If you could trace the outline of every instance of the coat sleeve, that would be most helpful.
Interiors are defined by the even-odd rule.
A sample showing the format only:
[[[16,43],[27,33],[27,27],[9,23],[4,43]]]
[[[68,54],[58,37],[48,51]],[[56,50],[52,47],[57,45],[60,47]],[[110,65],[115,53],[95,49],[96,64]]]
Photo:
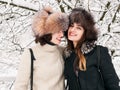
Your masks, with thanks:
[[[106,90],[120,90],[119,81],[119,79],[117,75],[113,65],[112,62],[111,57],[108,52],[108,49],[105,47],[101,47],[101,62],[100,67],[104,82],[104,83]]]
[[[21,59],[18,71],[16,78],[16,80],[14,86],[14,90],[28,90],[28,86],[30,75],[30,68],[31,62],[30,51],[29,50],[25,50],[22,55],[21,58]]]

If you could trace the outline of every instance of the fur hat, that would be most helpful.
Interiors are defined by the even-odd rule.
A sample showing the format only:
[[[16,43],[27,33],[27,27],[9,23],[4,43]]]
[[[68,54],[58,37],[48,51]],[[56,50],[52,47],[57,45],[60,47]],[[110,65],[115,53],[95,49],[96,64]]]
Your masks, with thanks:
[[[57,32],[63,30],[61,31],[66,31],[68,28],[69,21],[68,17],[65,13],[59,12],[53,12],[52,8],[51,7],[47,7],[42,10],[36,13],[34,17],[32,25],[32,29],[35,34],[35,35],[42,36],[46,34],[53,33]]]

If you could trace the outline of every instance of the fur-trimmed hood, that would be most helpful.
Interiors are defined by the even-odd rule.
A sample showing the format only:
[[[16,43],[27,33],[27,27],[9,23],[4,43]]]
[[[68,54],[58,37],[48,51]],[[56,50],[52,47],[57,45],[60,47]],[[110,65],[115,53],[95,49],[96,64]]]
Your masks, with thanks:
[[[86,54],[93,50],[93,49],[96,45],[96,41],[94,41],[90,42],[86,41],[82,44],[81,49],[82,53],[85,54]],[[71,56],[69,55],[73,52],[70,50],[69,50],[66,48],[64,51],[64,56],[65,58]]]
[[[32,29],[35,34],[36,35],[40,36],[51,33],[53,33],[63,30],[61,31],[66,31],[68,29],[69,21],[68,17],[65,13],[59,12],[54,12],[51,7],[46,7],[44,8],[40,11],[37,12],[34,17],[32,25]]]

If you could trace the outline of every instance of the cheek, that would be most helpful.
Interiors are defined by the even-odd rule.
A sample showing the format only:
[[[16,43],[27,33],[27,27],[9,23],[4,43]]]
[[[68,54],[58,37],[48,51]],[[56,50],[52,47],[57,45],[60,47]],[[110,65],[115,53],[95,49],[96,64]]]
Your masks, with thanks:
[[[83,33],[81,33],[80,37],[79,35],[79,40],[82,41],[84,41],[85,37]]]
[[[70,34],[70,31],[68,31],[67,34],[68,38]]]
[[[83,32],[78,32],[78,38],[82,38],[83,34]]]
[[[80,35],[76,38],[79,40],[83,37]]]
[[[52,38],[55,39],[57,36],[57,34],[53,34]]]

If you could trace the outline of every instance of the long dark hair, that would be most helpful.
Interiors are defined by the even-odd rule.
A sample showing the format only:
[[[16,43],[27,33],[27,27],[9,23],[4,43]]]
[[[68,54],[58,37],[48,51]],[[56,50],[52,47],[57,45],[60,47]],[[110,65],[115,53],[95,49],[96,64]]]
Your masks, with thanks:
[[[76,47],[73,46],[73,42],[69,40],[68,39],[68,44],[67,49],[70,50],[75,50],[76,54],[77,52],[77,57],[76,61],[77,60],[75,64],[75,66],[81,70],[86,70],[86,60],[83,53],[81,51],[81,47],[83,42],[87,41],[88,42],[92,42],[96,40],[97,40],[98,36],[97,37],[98,33],[95,27],[95,23],[93,18],[91,14],[84,9],[82,8],[74,8],[71,12],[69,16],[70,24],[70,26],[75,23],[80,24],[84,29],[85,30],[83,35],[82,39],[79,40]]]

